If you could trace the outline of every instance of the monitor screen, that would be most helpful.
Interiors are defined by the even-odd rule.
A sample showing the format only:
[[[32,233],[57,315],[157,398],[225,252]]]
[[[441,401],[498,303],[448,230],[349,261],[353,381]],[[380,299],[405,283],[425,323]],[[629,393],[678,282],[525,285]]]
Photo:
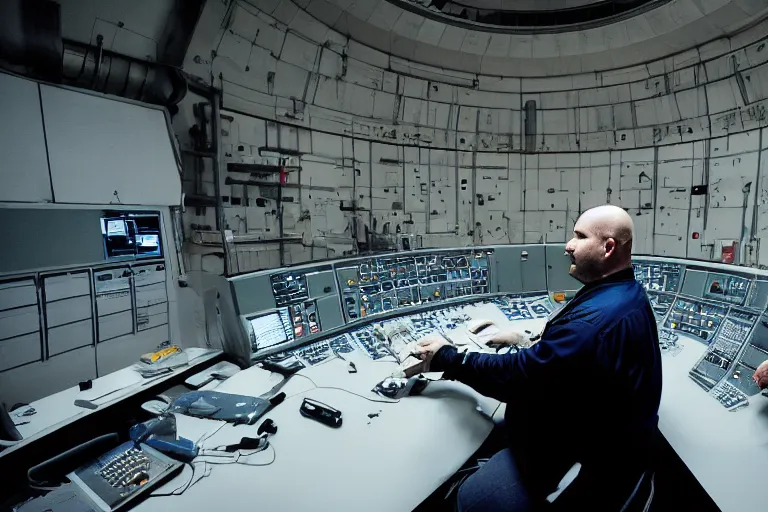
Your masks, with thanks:
[[[101,219],[101,232],[103,237],[105,256],[107,260],[127,260],[162,256],[162,246],[160,216],[157,212],[131,212],[115,210],[103,212]]]
[[[258,350],[267,349],[276,346],[294,339],[292,326],[287,308],[283,308],[280,312],[269,313],[265,315],[249,318],[248,320],[251,330],[251,347],[253,352]]]
[[[137,235],[137,242],[138,246],[142,247],[151,248],[155,248],[159,247],[159,235]]]
[[[127,229],[125,221],[121,219],[113,220],[108,219],[105,221],[106,225],[106,234],[109,236],[127,236]]]

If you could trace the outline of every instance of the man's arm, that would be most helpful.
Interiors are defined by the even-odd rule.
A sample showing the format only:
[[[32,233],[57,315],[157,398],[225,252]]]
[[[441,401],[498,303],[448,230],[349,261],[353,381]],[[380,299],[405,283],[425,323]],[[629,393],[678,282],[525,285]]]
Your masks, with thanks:
[[[768,360],[767,360],[761,364],[755,372],[753,376],[754,381],[760,389],[768,388]]]
[[[573,320],[567,324],[550,327],[546,335],[533,347],[509,354],[458,353],[454,346],[439,344],[435,347],[436,352],[427,355],[430,371],[445,371],[444,378],[457,380],[470,386],[482,394],[506,402],[510,393],[525,391],[526,386],[534,386],[538,383],[549,383],[566,379],[571,368],[581,364],[586,353],[594,346],[592,342],[593,330],[589,324]]]

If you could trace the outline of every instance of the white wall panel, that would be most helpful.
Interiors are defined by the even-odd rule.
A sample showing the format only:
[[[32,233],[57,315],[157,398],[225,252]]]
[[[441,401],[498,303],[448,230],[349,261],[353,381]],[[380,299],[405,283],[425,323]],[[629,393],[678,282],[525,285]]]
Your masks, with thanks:
[[[88,204],[169,205],[179,204],[181,193],[181,183],[164,114],[161,110],[134,105],[102,97],[41,85],[41,89],[54,192],[57,201]]]
[[[46,145],[37,83],[6,74],[0,73],[0,116],[4,121],[0,126],[0,201],[47,202],[52,201],[51,185],[46,152]]]

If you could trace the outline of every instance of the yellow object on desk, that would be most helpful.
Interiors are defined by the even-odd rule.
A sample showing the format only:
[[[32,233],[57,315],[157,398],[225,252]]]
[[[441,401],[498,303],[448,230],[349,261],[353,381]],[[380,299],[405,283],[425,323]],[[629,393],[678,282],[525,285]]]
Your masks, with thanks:
[[[153,353],[149,353],[145,354],[140,357],[140,361],[141,361],[147,364],[153,364],[161,361],[174,354],[181,352],[181,348],[177,345],[173,345]]]

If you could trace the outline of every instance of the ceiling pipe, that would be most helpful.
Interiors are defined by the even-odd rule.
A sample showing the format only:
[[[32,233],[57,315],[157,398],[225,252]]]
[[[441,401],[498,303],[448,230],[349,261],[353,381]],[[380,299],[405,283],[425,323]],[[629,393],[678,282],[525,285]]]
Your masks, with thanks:
[[[138,101],[170,107],[180,102],[187,93],[187,81],[180,71],[174,67],[133,58],[106,50],[100,44],[96,47],[75,41],[65,40],[63,51],[63,70],[61,83],[127,98]]]
[[[116,53],[104,48],[104,36],[97,34],[97,46],[61,38],[60,5],[50,0],[26,0],[6,1],[0,0],[0,25],[6,30],[0,30],[0,68],[16,74],[53,83],[58,83],[118,96],[146,103],[165,106],[173,113],[187,92],[187,80],[179,69],[171,66],[143,60]]]

